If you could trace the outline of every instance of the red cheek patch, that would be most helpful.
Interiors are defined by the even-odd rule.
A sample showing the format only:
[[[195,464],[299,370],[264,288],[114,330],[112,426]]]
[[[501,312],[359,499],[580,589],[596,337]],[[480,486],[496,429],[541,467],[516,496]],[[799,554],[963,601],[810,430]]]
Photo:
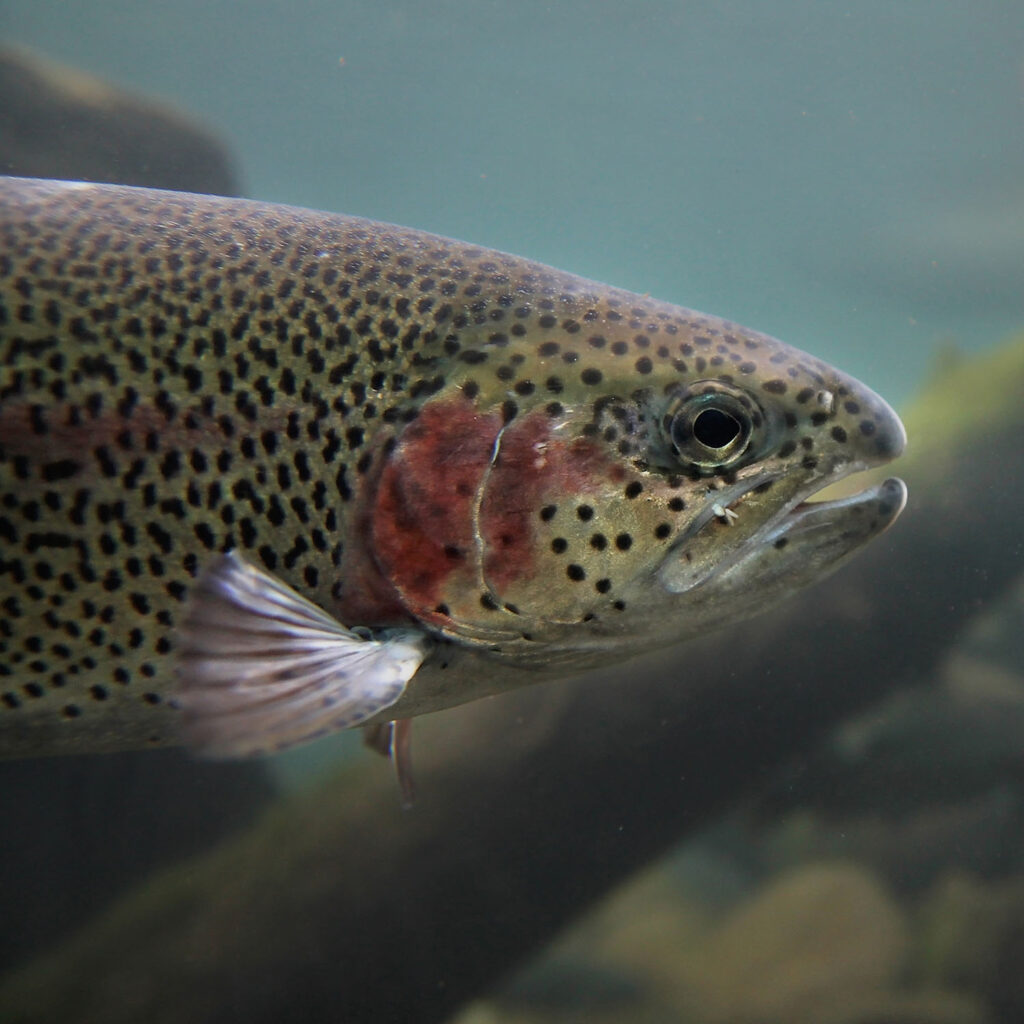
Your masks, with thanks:
[[[578,496],[597,493],[622,470],[619,464],[611,461],[600,445],[586,438],[562,439],[551,435],[551,419],[539,410],[512,423],[502,435],[497,461],[490,471],[481,507],[480,528],[485,550],[484,571],[487,582],[499,595],[535,572],[536,528],[542,506]]]
[[[456,604],[471,600],[478,610],[480,594],[473,523],[477,495],[492,458],[494,444],[502,425],[498,413],[484,415],[463,400],[439,402],[425,406],[416,420],[406,428],[382,472],[377,489],[372,519],[374,543],[380,569],[395,587],[407,609],[415,615],[430,620],[448,616],[438,608],[447,605],[454,616]]]

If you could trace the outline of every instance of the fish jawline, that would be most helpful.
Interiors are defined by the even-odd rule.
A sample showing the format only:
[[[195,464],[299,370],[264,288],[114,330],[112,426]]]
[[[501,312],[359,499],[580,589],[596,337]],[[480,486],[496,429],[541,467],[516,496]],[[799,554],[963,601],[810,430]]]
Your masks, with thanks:
[[[835,499],[812,501],[809,496],[800,500],[768,523],[768,530],[758,539],[761,543],[768,542],[775,543],[780,539],[836,524],[837,517],[846,518],[856,514],[860,509],[874,501],[883,502],[885,491],[889,491],[892,507],[888,514],[889,520],[879,533],[891,526],[905,506],[907,498],[907,488],[901,479],[893,477],[846,496]],[[818,493],[831,485],[827,485],[811,493]]]
[[[859,461],[845,465],[797,492],[787,503],[739,546],[726,561],[717,563],[702,576],[681,585],[673,569],[688,540],[717,515],[710,505],[666,556],[657,574],[664,588],[675,595],[698,589],[766,546],[815,529],[841,530],[841,524],[854,518],[865,505],[880,499],[883,488],[892,488],[895,507],[885,529],[897,518],[906,502],[906,486],[896,477],[847,496],[836,499],[813,501],[813,497],[850,476],[873,468]],[[717,492],[718,508],[728,509],[762,482],[764,478],[756,477],[735,488],[734,492]],[[856,550],[861,544],[854,544],[850,550]]]

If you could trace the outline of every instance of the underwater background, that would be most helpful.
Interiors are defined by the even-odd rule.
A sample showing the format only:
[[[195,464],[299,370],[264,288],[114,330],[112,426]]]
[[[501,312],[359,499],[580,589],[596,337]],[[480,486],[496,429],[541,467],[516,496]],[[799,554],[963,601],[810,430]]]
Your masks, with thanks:
[[[260,767],[203,765],[174,752],[0,764],[0,1020],[459,1020],[461,1024],[549,1021],[838,1022],[1012,1022],[1024,1019],[1024,608],[1020,431],[1024,408],[1024,7],[995,0],[559,3],[440,0],[434,3],[0,0],[0,40],[179,109],[224,146],[225,192],[382,219],[480,243],[743,323],[805,349],[862,379],[908,415],[911,508],[868,555],[743,640],[711,638],[687,658],[697,694],[688,702],[643,682],[681,674],[666,658],[558,693],[491,700],[483,711],[437,716],[416,740],[426,762],[421,805],[403,818],[383,766],[344,736]],[[376,873],[345,918],[346,826],[377,846]],[[456,768],[489,746],[500,751],[469,787]],[[40,128],[36,143],[60,156],[68,119]],[[703,729],[681,753],[665,731],[687,717]],[[430,748],[462,752],[431,771]],[[224,897],[215,925],[196,909]],[[775,691],[792,674],[808,681],[793,693]],[[137,157],[131,132],[123,137],[125,167]],[[8,157],[0,173],[29,173]]]
[[[816,0],[610,3],[471,2],[395,3],[303,2],[286,9],[270,0],[158,3],[7,1],[0,6],[4,36],[138,91],[173,101],[209,124],[235,153],[247,196],[390,220],[536,258],[561,268],[747,323],[834,362],[898,399],[908,392],[943,342],[977,349],[1019,326],[1024,200],[1021,183],[1024,14],[999,0],[840,4]]]

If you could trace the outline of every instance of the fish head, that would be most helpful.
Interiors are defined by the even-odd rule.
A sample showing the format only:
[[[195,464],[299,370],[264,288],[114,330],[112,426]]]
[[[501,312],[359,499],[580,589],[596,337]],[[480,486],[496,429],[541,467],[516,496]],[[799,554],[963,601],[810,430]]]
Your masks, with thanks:
[[[752,615],[785,594],[824,576],[894,521],[905,501],[904,485],[895,479],[838,501],[813,502],[815,493],[845,476],[890,461],[904,449],[906,434],[894,410],[864,385],[803,352],[728,322],[652,302],[644,326],[611,317],[593,317],[589,336],[571,330],[559,340],[524,338],[518,351],[488,349],[486,343],[422,408],[394,445],[376,493],[374,546],[382,572],[392,581],[409,613],[433,630],[523,664],[588,664],[686,638]]]

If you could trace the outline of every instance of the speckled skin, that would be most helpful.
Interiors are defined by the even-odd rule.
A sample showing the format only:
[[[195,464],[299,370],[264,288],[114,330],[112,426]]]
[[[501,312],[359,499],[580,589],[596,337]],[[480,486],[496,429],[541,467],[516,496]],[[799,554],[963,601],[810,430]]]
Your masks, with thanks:
[[[0,179],[0,755],[107,749],[174,742],[177,712],[171,704],[174,633],[191,581],[215,553],[238,548],[352,627],[416,623],[439,641],[390,717],[418,713],[669,641],[757,610],[756,580],[736,585],[765,524],[835,477],[893,457],[904,445],[900,423],[877,395],[821,362],[737,325],[585,280],[515,257],[394,226],[261,203],[136,189]],[[725,402],[724,436],[741,427],[738,452],[715,461],[686,431],[703,403]],[[896,517],[884,496],[862,515],[855,548]],[[734,612],[715,605],[715,579],[731,565]],[[736,519],[713,507],[724,496]]]

